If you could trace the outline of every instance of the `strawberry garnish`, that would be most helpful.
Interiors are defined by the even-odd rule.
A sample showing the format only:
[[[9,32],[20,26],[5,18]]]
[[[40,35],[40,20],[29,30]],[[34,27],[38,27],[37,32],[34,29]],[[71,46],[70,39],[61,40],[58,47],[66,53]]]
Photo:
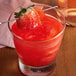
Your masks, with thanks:
[[[44,13],[43,13],[42,9],[38,8],[39,7],[34,7],[34,5],[33,5],[31,6],[30,6],[26,8],[21,7],[21,10],[17,13],[16,11],[15,14],[15,18],[18,18],[16,21],[19,28],[24,29],[28,30],[26,29],[32,29],[37,27],[41,25],[41,20]],[[41,14],[41,12],[42,12],[42,13]]]
[[[44,7],[40,7],[36,6],[34,8],[38,13],[40,17],[41,21],[43,19],[44,15],[45,15],[43,10],[41,9]]]

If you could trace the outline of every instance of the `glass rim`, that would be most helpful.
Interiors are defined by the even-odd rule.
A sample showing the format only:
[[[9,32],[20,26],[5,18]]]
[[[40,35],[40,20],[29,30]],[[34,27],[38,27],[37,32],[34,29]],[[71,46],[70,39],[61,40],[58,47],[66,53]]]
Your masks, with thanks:
[[[52,40],[60,36],[64,31],[66,26],[65,19],[64,15],[58,10],[60,9],[53,8],[53,9],[58,11],[61,15],[63,19],[64,23],[63,29],[56,35],[55,36],[51,38],[46,40],[36,41],[23,39],[23,38],[19,36],[12,32],[11,27],[10,29],[10,24],[9,23],[11,22],[8,22],[8,27],[11,33],[18,38],[25,41],[32,42],[44,42]],[[45,6],[52,7],[52,6],[44,4],[38,4],[35,6]],[[11,17],[15,10],[10,14],[10,15],[8,19],[9,21],[11,18]],[[58,21],[60,22],[59,19]],[[18,8],[19,8],[19,7],[18,6]],[[17,9],[17,8],[16,7],[16,9]],[[48,15],[49,15],[49,14],[48,13]]]

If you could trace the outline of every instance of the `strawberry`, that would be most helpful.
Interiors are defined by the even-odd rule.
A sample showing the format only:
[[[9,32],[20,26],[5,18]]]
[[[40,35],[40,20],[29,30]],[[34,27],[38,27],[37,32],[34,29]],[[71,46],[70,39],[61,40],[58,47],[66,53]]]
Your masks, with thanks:
[[[34,8],[38,13],[40,17],[41,21],[43,19],[44,15],[45,15],[43,10],[41,9],[44,7],[40,7],[36,6]]]
[[[43,16],[44,13],[43,13],[42,9],[38,8],[39,7],[34,7],[34,5],[33,5],[31,6],[30,6],[26,8],[21,7],[21,11],[17,13],[16,11],[15,14],[15,18],[18,18],[16,21],[19,28],[24,29],[32,29],[37,27],[41,25],[41,21],[42,17],[40,16]],[[42,12],[42,13],[41,14],[41,12]]]

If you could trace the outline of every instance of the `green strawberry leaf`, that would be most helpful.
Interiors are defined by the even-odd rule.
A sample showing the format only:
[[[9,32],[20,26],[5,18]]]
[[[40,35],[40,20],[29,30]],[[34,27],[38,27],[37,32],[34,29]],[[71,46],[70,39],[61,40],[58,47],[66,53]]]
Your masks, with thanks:
[[[32,5],[26,8],[22,8],[24,7],[20,6],[20,10],[21,11],[17,12],[14,13],[16,19],[17,18],[20,16],[24,16],[24,14],[27,10],[28,8],[33,9],[31,8],[35,6],[36,5]]]

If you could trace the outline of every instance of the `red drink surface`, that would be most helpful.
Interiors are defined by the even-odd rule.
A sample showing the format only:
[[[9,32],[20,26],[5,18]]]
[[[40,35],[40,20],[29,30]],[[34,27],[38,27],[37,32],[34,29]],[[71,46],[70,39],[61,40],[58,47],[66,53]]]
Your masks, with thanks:
[[[12,32],[17,35],[17,36],[14,35],[14,39],[13,37],[15,45],[15,46],[20,59],[23,63],[31,66],[43,66],[47,65],[51,63],[55,60],[57,53],[58,50],[62,39],[63,34],[62,34],[57,37],[53,39],[50,39],[54,37],[62,31],[63,27],[61,23],[56,19],[51,16],[46,15],[42,21],[41,21],[42,23],[43,24],[35,28],[29,29],[31,30],[26,30],[18,28],[18,24],[17,26],[16,21],[13,25],[12,28]],[[20,38],[16,37],[18,36],[22,38],[21,40]],[[29,24],[28,25],[29,27]]]

